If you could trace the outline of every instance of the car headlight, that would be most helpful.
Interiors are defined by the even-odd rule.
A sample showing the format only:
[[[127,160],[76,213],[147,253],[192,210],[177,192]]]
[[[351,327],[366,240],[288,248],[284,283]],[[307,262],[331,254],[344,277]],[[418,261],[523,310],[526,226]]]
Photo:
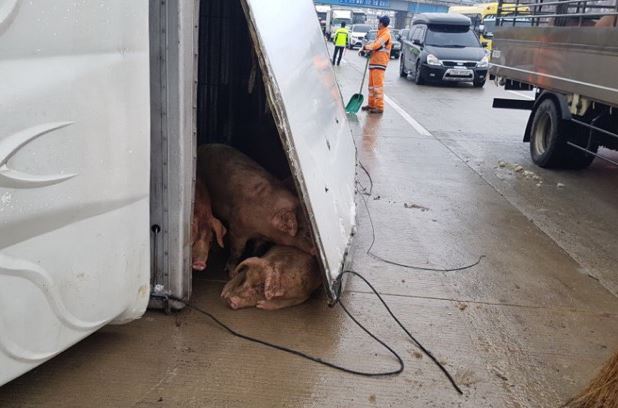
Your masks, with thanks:
[[[426,60],[428,65],[438,66],[442,64],[441,63],[439,59],[434,55],[432,54],[428,54]]]
[[[490,56],[486,55],[477,63],[477,67],[480,68],[484,68],[488,67],[489,63],[489,57]]]

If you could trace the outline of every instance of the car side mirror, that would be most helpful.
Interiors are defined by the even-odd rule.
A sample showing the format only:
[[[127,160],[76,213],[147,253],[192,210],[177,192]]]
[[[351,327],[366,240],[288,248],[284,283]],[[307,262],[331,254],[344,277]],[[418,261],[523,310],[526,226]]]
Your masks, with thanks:
[[[477,26],[475,31],[480,34],[483,34],[485,30],[485,26],[483,24],[479,24],[481,25]]]

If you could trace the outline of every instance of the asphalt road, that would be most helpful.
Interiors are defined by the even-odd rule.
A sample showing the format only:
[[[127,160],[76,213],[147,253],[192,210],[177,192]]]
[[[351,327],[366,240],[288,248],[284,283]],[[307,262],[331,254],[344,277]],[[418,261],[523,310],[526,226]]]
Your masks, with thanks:
[[[408,329],[452,374],[464,393],[458,396],[441,372],[390,319],[375,296],[357,278],[349,281],[342,300],[354,315],[402,356],[406,369],[397,376],[374,378],[353,376],[230,336],[203,316],[189,309],[170,317],[155,311],[126,326],[107,326],[54,359],[0,389],[0,407],[408,407],[556,407],[584,386],[603,362],[618,349],[618,278],[614,270],[618,260],[618,169],[596,162],[588,170],[576,172],[540,170],[530,162],[527,145],[521,142],[526,113],[491,110],[492,97],[506,94],[489,83],[482,90],[466,86],[419,86],[399,77],[395,60],[387,71],[385,114],[381,116],[362,114],[349,117],[360,160],[372,178],[358,168],[358,179],[368,194],[358,194],[358,231],[353,242],[351,267],[369,279]],[[300,306],[270,313],[254,309],[230,312],[217,297],[224,282],[206,273],[194,274],[192,300],[244,334],[291,347],[360,371],[385,371],[397,368],[394,358],[346,318],[341,308],[329,308],[324,300],[317,297]],[[363,60],[348,50],[340,67],[335,67],[344,101],[358,90]],[[399,264],[386,263],[367,253],[373,241],[372,254]],[[530,173],[514,171],[517,164]],[[477,262],[472,268],[457,269]]]
[[[529,112],[491,108],[493,98],[533,99],[533,92],[507,92],[488,81],[483,89],[474,88],[469,84],[456,84],[419,86],[398,75],[399,60],[391,60],[385,82],[385,92],[387,96],[387,109],[402,111],[414,122],[410,127],[416,131],[427,132],[429,138],[439,142],[457,159],[468,167],[553,240],[580,264],[583,272],[598,280],[615,295],[618,295],[618,277],[615,272],[618,261],[618,198],[618,168],[597,158],[590,168],[582,171],[545,170],[534,165],[529,155],[529,144],[522,141]],[[344,102],[355,91],[354,83],[355,75],[350,75],[348,69],[361,72],[365,60],[348,50],[344,57],[346,66],[336,68],[347,73],[342,77]],[[617,161],[618,152],[602,149],[599,153]],[[512,171],[518,164],[531,174]]]

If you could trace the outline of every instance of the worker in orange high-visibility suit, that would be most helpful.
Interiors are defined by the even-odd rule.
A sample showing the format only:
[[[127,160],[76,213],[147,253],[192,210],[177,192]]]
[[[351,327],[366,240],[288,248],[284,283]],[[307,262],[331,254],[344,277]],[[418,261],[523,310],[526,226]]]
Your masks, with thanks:
[[[390,54],[392,46],[392,40],[389,28],[390,20],[388,16],[381,16],[379,20],[378,32],[375,41],[365,44],[364,49],[371,52],[369,64],[369,92],[368,105],[363,106],[362,110],[372,113],[383,113],[384,105],[384,76],[387,65],[390,59]]]

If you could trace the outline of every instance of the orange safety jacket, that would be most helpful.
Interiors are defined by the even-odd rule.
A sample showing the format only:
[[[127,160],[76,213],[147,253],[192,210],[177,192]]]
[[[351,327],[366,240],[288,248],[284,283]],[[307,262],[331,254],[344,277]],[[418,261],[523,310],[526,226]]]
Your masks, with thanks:
[[[387,27],[379,29],[375,41],[367,44],[365,47],[373,51],[369,63],[369,69],[378,69],[385,70],[390,59],[390,54],[392,46],[392,40],[390,31]]]

